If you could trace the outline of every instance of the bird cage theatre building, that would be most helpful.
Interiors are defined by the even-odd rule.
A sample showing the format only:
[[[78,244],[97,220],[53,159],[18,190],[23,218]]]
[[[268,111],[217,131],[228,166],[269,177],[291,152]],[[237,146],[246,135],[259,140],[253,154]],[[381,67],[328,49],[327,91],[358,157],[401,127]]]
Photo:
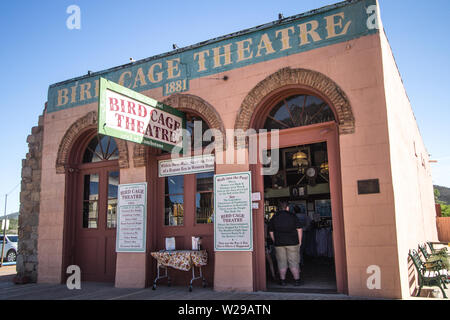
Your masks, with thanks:
[[[302,243],[301,274],[303,284],[291,289],[306,292],[337,292],[354,296],[404,298],[415,293],[417,281],[408,257],[409,250],[426,241],[437,241],[435,210],[429,159],[380,19],[378,2],[374,0],[347,1],[269,23],[135,62],[50,85],[45,111],[28,139],[30,150],[23,162],[22,179],[19,252],[17,266],[19,276],[40,283],[66,283],[68,266],[80,266],[82,281],[112,282],[117,287],[140,288],[151,287],[157,275],[157,261],[152,254],[166,248],[167,238],[175,240],[175,250],[192,250],[192,237],[201,237],[201,249],[205,251],[207,260],[202,269],[204,284],[218,291],[253,291],[277,289],[276,260],[271,252],[265,225],[282,201],[287,201],[305,221]],[[134,117],[143,116],[141,109],[117,104],[117,109],[129,114],[115,118],[121,125],[168,144],[173,138],[169,129],[183,125],[191,132],[214,129],[214,139],[190,146],[199,154],[214,140],[214,148],[199,171],[194,160],[190,168],[182,168],[160,144],[138,143],[123,137],[106,134],[98,124],[103,116],[98,112],[102,78],[159,102],[182,119],[178,122],[157,108],[148,117],[168,128],[147,132]],[[141,250],[120,250],[120,186],[142,184],[143,208],[137,216],[143,223],[133,239],[141,244]],[[170,267],[168,271],[173,284],[188,286],[192,272]],[[227,186],[227,177],[237,177],[246,183]],[[265,136],[267,145],[260,143],[255,157],[250,141],[262,141]],[[276,158],[278,170],[264,171]],[[226,205],[239,209],[227,216]],[[235,132],[248,133],[243,142]],[[223,190],[232,190],[228,203]],[[163,286],[168,283],[162,278],[157,285]],[[194,288],[203,283],[194,281]]]

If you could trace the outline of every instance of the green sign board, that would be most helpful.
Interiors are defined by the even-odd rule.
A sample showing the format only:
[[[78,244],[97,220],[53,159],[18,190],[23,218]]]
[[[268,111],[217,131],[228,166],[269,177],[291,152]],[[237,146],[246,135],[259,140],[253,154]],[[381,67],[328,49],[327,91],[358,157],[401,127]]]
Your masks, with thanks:
[[[99,91],[99,78],[102,77],[136,91],[140,92],[161,87],[164,97],[179,92],[185,92],[190,90],[190,81],[198,78],[215,75],[232,70],[343,42],[377,33],[378,29],[374,23],[376,17],[377,0],[350,0],[286,18],[263,25],[241,31],[131,63],[86,75],[54,84],[49,87],[47,109],[49,113],[96,102]]]
[[[144,95],[100,77],[99,86],[98,119],[98,133],[134,142],[169,151],[176,150],[180,153],[183,149],[183,143],[187,140],[183,138],[183,133],[186,126],[186,119],[184,113]]]

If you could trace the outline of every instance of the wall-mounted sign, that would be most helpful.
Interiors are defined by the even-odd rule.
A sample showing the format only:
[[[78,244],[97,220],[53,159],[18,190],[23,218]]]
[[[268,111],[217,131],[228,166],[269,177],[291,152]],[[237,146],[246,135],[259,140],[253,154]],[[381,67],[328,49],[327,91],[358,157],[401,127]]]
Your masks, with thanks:
[[[358,180],[357,183],[358,190],[358,194],[369,194],[380,193],[379,179],[371,179],[367,180]]]
[[[146,252],[146,222],[147,200],[147,182],[142,183],[126,184],[120,184],[118,190],[117,230],[116,243],[116,252]]]
[[[173,176],[207,172],[213,172],[215,168],[215,159],[214,155],[200,155],[202,156],[187,157],[183,157],[174,159],[164,160],[160,160],[158,163],[158,171],[159,177]]]
[[[99,91],[99,76],[124,86],[140,92],[160,87],[164,96],[179,92],[189,91],[190,80],[225,72],[235,69],[347,41],[375,33],[380,31],[375,27],[377,0],[362,0],[360,1],[347,1],[335,4],[263,25],[199,43],[191,46],[124,65],[54,84],[49,87],[47,109],[48,113],[96,102]]]
[[[182,129],[185,128],[185,114],[182,112],[139,93],[102,78],[100,78],[100,88],[98,108],[98,133],[111,136],[137,143],[143,144],[165,150],[170,152],[177,144],[181,152],[182,134]]]
[[[261,193],[259,192],[255,192],[253,193],[252,194],[252,201],[260,201],[261,199]]]
[[[253,251],[252,219],[251,182],[251,172],[241,172],[243,173],[220,174],[214,176],[214,245],[215,251]]]

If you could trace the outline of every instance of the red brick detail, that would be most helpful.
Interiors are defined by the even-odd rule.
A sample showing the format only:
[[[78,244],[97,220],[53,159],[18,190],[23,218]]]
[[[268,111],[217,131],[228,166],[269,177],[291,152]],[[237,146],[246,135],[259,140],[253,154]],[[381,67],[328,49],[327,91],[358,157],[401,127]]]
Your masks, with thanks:
[[[214,107],[200,97],[188,94],[173,94],[164,100],[163,103],[184,112],[192,112],[200,115],[210,128],[218,129],[222,134],[222,138],[225,138],[225,128],[220,116]],[[135,144],[133,149],[133,155],[134,167],[138,167],[145,166],[147,160],[146,157],[148,147],[140,144]],[[216,144],[221,142],[219,137],[215,137]]]
[[[298,85],[303,87],[308,87],[322,93],[332,104],[330,107],[334,108],[337,119],[340,134],[354,133],[355,129],[355,121],[349,100],[344,92],[336,83],[326,76],[321,73],[315,71],[304,69],[292,69],[288,67],[280,70],[261,81],[249,92],[243,101],[235,121],[235,129],[241,129],[245,131],[249,128],[253,114],[258,108],[263,100],[267,97],[274,91],[286,86]]]
[[[74,144],[78,139],[83,132],[97,128],[97,111],[91,111],[84,116],[75,121],[66,132],[61,141],[59,147],[56,162],[56,173],[65,173],[66,167],[67,167],[69,154]],[[119,168],[129,168],[128,157],[128,153],[127,142],[121,139],[115,138],[116,143],[119,151]]]

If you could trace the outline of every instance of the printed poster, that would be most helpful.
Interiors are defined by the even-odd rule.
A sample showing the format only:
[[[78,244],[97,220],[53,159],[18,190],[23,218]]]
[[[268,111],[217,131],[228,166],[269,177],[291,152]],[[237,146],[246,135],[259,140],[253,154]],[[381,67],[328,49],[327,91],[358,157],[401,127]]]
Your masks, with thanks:
[[[116,252],[146,252],[146,222],[147,200],[147,183],[120,184],[118,190],[117,230],[116,243]]]
[[[252,207],[251,176],[251,172],[240,172],[242,173],[220,174],[214,176],[214,245],[215,251],[253,251],[252,221]]]

